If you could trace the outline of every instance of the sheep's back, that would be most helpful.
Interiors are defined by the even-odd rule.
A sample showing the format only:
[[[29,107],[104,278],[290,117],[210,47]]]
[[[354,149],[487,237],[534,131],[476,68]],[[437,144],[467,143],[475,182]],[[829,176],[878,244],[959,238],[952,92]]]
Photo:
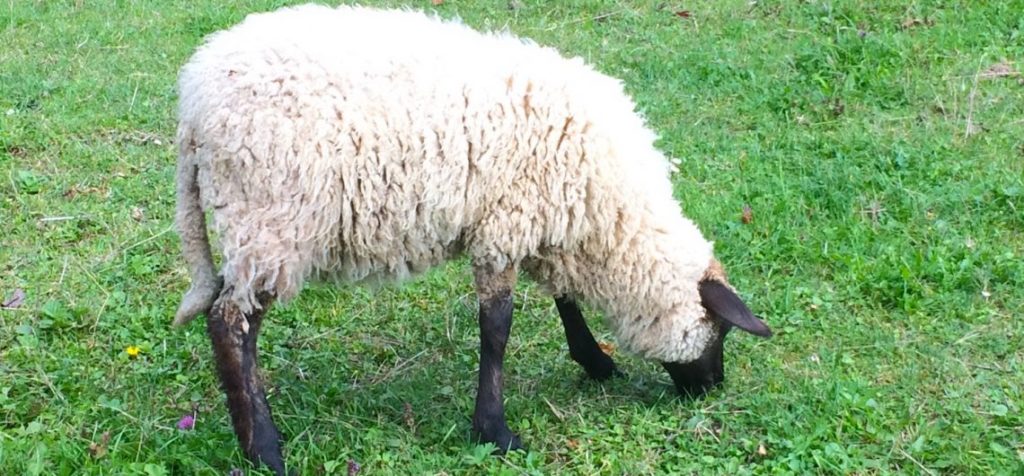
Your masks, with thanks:
[[[324,274],[355,281],[374,276],[395,280],[430,267],[464,248],[480,260],[517,261],[545,247],[571,247],[588,228],[623,206],[622,185],[633,183],[632,191],[667,186],[662,157],[650,146],[654,136],[644,127],[618,82],[554,52],[505,35],[481,35],[460,24],[447,23],[409,12],[308,6],[249,17],[240,25],[212,36],[183,69],[180,79],[179,137],[184,159],[197,163],[204,207],[211,209],[225,257],[223,269],[226,281],[242,289],[273,291],[283,299],[291,297],[310,274]],[[630,164],[616,157],[617,149],[633,153]],[[627,197],[643,206],[643,197]]]

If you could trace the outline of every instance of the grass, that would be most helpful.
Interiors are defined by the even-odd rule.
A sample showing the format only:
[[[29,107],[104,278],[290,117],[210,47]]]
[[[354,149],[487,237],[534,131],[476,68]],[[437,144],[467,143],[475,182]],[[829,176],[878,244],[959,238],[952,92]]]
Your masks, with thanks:
[[[475,301],[465,263],[454,263],[404,287],[375,290],[313,286],[290,306],[274,308],[260,345],[277,420],[285,435],[288,462],[307,474],[344,474],[351,459],[367,474],[420,473],[985,474],[1024,474],[1024,236],[1024,66],[1024,2],[691,1],[447,1],[437,7],[424,0],[404,3],[461,17],[473,26],[509,29],[584,58],[625,81],[668,153],[682,161],[675,183],[685,210],[713,240],[736,285],[778,333],[771,341],[736,335],[727,343],[727,385],[699,402],[678,401],[658,366],[616,354],[627,377],[603,385],[589,382],[568,358],[553,304],[526,282],[517,291],[517,315],[507,363],[507,418],[531,449],[500,458],[468,441],[477,356]],[[188,278],[172,231],[175,73],[203,36],[284,1],[20,1],[0,4],[0,295],[25,290],[19,307],[0,311],[0,474],[223,474],[235,466],[256,475],[237,449],[200,322],[177,332],[167,327]],[[194,411],[198,422],[192,432],[175,429],[177,419]],[[993,65],[1007,66],[1011,74],[992,78]],[[747,225],[739,219],[746,204],[754,215]],[[136,359],[124,352],[129,345],[142,348]],[[611,338],[591,315],[602,340]]]

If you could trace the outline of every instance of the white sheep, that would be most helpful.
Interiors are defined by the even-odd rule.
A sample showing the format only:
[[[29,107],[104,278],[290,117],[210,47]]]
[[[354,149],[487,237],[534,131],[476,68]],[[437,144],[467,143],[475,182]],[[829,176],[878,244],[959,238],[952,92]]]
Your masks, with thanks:
[[[572,356],[592,377],[603,379],[617,372],[611,359],[598,348],[575,302],[584,299],[603,311],[622,349],[664,363],[679,391],[699,395],[722,380],[722,339],[733,325],[763,337],[771,334],[730,289],[708,243],[673,198],[668,164],[619,81],[599,73],[578,58],[564,59],[559,53],[505,33],[481,34],[455,21],[444,21],[418,12],[309,5],[248,16],[241,24],[210,36],[182,69],[179,82],[177,226],[193,281],[174,320],[179,325],[207,312],[207,324],[236,433],[247,456],[284,473],[280,445],[256,368],[256,337],[269,303],[294,297],[311,276],[345,281],[402,280],[460,254],[471,256],[480,305],[481,363],[473,429],[478,438],[507,451],[522,446],[505,422],[502,401],[502,362],[512,316],[512,289],[520,268],[555,297]],[[203,210],[210,211],[224,259],[217,276],[210,250]]]

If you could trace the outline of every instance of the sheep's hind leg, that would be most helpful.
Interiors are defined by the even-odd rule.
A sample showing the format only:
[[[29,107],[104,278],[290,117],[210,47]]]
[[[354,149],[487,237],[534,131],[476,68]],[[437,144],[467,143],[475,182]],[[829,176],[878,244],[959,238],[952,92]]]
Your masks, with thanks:
[[[578,306],[571,298],[564,296],[555,297],[555,301],[566,335],[570,356],[574,361],[580,364],[591,378],[601,381],[622,374],[617,368],[610,356],[604,353],[598,345],[586,323]]]
[[[208,332],[212,342],[217,368],[222,385],[227,395],[227,402],[234,429],[243,450],[247,457],[257,465],[261,462],[270,468],[279,476],[286,474],[281,449],[280,435],[272,420],[270,407],[266,399],[262,382],[259,374],[257,354],[257,339],[263,317],[274,298],[268,294],[258,295],[260,307],[245,315],[230,299],[231,287],[224,289],[212,308],[207,320]]]
[[[473,433],[480,442],[489,442],[495,444],[501,453],[522,448],[521,440],[508,428],[505,418],[503,403],[503,362],[505,350],[512,323],[512,290],[515,284],[516,272],[514,268],[494,272],[479,266],[475,271],[477,295],[479,300],[480,354],[479,384],[472,421]]]

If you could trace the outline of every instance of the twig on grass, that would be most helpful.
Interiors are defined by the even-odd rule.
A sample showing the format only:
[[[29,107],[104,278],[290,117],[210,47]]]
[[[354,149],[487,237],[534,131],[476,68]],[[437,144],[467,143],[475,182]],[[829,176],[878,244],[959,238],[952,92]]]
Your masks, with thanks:
[[[120,254],[124,254],[128,251],[136,247],[140,246],[156,239],[172,231],[173,226],[169,226],[158,233],[151,236],[133,244],[122,249]]]
[[[68,257],[66,254],[64,257],[62,271],[59,278],[58,282],[58,286],[62,285],[62,283],[66,273],[68,265]]]
[[[561,422],[565,421],[563,413],[559,410],[545,397],[543,397],[544,402],[548,405],[555,417]]]
[[[43,223],[52,222],[65,221],[78,219],[84,216],[55,216],[51,217],[43,217],[38,220]]]
[[[980,67],[974,76],[973,85],[968,98],[968,110],[967,117],[965,121],[965,125],[964,138],[966,139],[978,132],[977,131],[977,126],[974,125],[973,120],[974,105],[978,86],[979,78],[981,74],[981,69]]]
[[[62,403],[66,403],[66,399],[62,393],[54,386],[51,380],[44,370],[41,365],[37,363],[36,368],[39,375],[39,380],[46,385],[54,396],[59,399]]]
[[[387,371],[370,379],[371,384],[375,385],[387,380],[398,374],[416,360],[428,351],[424,350],[411,357],[400,361]]]
[[[898,448],[898,451],[905,457],[914,463],[926,474],[931,475],[935,475],[935,472],[931,470],[925,466],[901,448]]]
[[[87,276],[92,282],[104,295],[104,299],[102,304],[97,312],[93,323],[90,332],[94,334],[98,325],[98,321],[108,305],[110,298],[110,292],[100,284],[94,275],[87,269],[83,266],[80,266],[81,272]]]

